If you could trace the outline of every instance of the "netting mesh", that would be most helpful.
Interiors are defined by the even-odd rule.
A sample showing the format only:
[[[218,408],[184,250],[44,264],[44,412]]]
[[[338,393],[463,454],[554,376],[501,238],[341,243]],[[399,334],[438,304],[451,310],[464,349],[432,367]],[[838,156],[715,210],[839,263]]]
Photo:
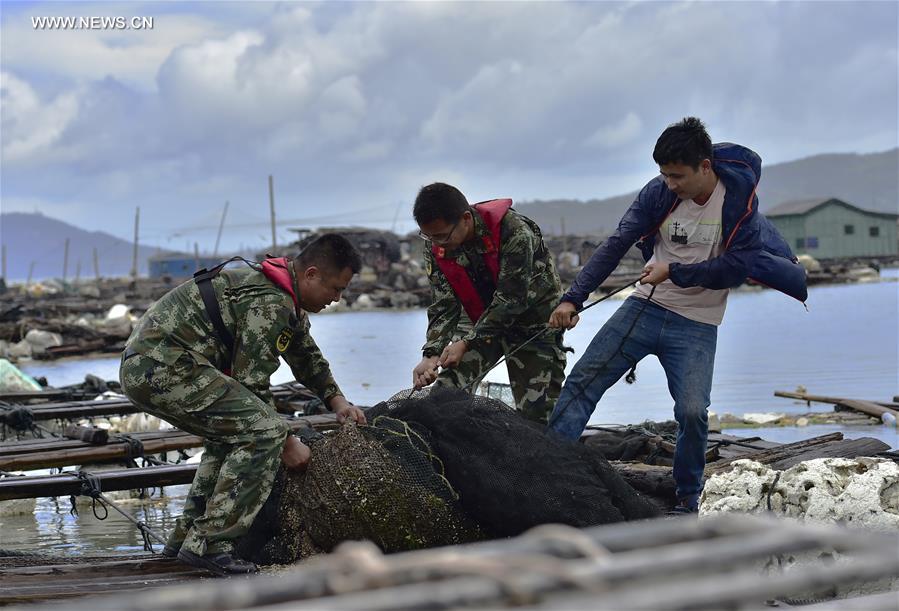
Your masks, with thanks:
[[[312,458],[305,474],[280,471],[272,494],[248,534],[238,545],[239,554],[261,564],[288,563],[321,551],[329,551],[342,541],[366,539],[375,542],[385,553],[470,542],[485,536],[460,508],[457,495],[443,475],[442,465],[421,437],[407,423],[387,417],[371,419],[372,426],[347,425],[330,435],[311,443]]]
[[[667,450],[676,444],[677,426],[675,421],[656,422],[646,421],[641,424],[613,427],[590,427],[596,432],[585,440],[585,444],[598,450],[609,460],[633,461],[637,460],[646,464],[671,466],[673,462],[673,454]],[[668,447],[663,447],[659,442],[666,442]]]
[[[312,444],[312,460],[306,474],[279,474],[276,489],[238,551],[258,563],[288,563],[321,549],[327,551],[343,540],[369,539],[388,552],[460,543],[487,537],[515,536],[539,524],[552,523],[585,526],[655,516],[658,511],[654,504],[630,487],[597,450],[548,435],[544,430],[499,401],[451,389],[437,389],[432,392],[403,392],[367,411],[370,426],[346,426]]]

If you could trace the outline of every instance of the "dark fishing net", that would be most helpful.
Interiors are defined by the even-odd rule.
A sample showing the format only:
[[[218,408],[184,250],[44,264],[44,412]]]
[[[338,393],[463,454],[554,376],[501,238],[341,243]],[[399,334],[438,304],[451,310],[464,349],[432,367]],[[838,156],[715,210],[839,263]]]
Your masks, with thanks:
[[[329,551],[344,540],[371,540],[387,553],[469,542],[483,538],[483,534],[461,509],[457,495],[443,475],[442,465],[421,437],[407,423],[384,417],[371,420],[373,426],[345,426],[327,436],[311,442],[312,458],[306,473],[299,474],[281,470],[272,493],[247,535],[238,545],[238,554],[260,564],[288,563],[321,551]]]
[[[441,457],[447,478],[459,494],[463,509],[491,536],[514,536],[538,524],[561,523],[577,527],[652,517],[659,513],[655,505],[628,485],[600,453],[588,447],[552,436],[499,401],[451,389],[436,389],[425,397],[406,399],[402,393],[372,409],[420,427],[434,453]]]
[[[646,421],[641,424],[613,427],[589,427],[594,433],[585,439],[585,444],[600,451],[607,460],[632,461],[639,461],[646,464],[671,466],[673,462],[673,449],[676,442],[677,424],[674,420],[658,423],[651,421]]]
[[[586,526],[650,517],[659,514],[655,505],[629,486],[597,450],[551,436],[500,401],[449,389],[437,389],[430,393],[402,393],[366,411],[370,426],[346,426],[311,443],[312,459],[306,474],[279,473],[274,492],[237,551],[260,564],[293,562],[318,550],[328,551],[343,540],[369,539],[388,552],[468,542],[486,537],[515,536],[539,524],[552,523]]]

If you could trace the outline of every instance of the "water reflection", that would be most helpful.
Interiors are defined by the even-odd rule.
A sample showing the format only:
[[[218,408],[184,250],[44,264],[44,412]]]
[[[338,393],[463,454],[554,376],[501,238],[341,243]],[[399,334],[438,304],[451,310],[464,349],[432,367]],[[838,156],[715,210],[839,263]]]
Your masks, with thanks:
[[[143,551],[142,536],[133,524],[111,508],[107,517],[101,520],[94,515],[91,500],[85,497],[76,497],[77,515],[72,515],[70,497],[37,498],[33,513],[18,515],[3,515],[6,502],[0,503],[0,548],[31,551],[60,556],[80,556],[139,553]],[[127,492],[107,493],[119,507],[163,537],[174,527],[174,520],[181,513],[189,485],[181,485],[154,490],[151,497],[142,500],[126,498]],[[97,514],[102,518],[106,511],[97,504]],[[161,551],[160,546],[154,543],[155,551]]]

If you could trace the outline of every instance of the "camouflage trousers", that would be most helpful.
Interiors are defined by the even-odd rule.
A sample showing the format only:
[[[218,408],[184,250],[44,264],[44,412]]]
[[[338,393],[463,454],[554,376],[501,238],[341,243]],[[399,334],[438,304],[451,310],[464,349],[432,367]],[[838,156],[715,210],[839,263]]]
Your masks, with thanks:
[[[168,545],[198,554],[231,552],[234,541],[245,534],[270,493],[280,461],[280,456],[289,428],[272,407],[236,381],[222,374],[206,360],[186,352],[173,364],[167,365],[140,354],[132,354],[122,360],[120,379],[124,392],[137,406],[181,429],[204,438],[204,451],[181,516],[168,540]]]
[[[564,378],[566,354],[563,348],[561,331],[548,332],[519,350],[505,360],[516,409],[520,410],[525,417],[544,425],[559,396]],[[502,339],[473,341],[457,367],[441,371],[435,384],[439,386],[476,389],[475,380],[478,384],[491,366],[517,348],[519,344]]]

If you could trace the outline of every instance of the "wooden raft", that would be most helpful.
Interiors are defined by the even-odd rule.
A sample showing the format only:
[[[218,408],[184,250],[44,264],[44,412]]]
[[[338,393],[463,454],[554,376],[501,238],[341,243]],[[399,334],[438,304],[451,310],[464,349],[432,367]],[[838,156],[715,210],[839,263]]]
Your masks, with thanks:
[[[94,594],[121,591],[138,591],[181,583],[210,577],[207,572],[183,564],[174,559],[163,558],[158,555],[143,554],[138,556],[63,558],[15,557],[0,558],[0,605],[6,605],[72,598]]]
[[[899,537],[894,533],[876,533],[730,513],[697,520],[688,518],[622,523],[580,530],[562,525],[547,526],[510,539],[385,555],[368,542],[354,542],[274,575],[200,581],[144,592],[113,592],[133,588],[147,588],[194,575],[167,575],[163,564],[145,560],[143,565],[99,567],[94,571],[54,574],[52,567],[33,567],[25,574],[0,570],[0,600],[38,600],[105,592],[112,594],[65,602],[67,611],[113,611],[265,609],[368,611],[406,609],[516,608],[523,609],[681,610],[685,609],[764,608],[765,600],[805,596],[811,591],[899,574]],[[758,568],[773,557],[833,552],[852,554],[852,562],[827,562],[766,574]],[[146,569],[146,580],[135,578]]]

